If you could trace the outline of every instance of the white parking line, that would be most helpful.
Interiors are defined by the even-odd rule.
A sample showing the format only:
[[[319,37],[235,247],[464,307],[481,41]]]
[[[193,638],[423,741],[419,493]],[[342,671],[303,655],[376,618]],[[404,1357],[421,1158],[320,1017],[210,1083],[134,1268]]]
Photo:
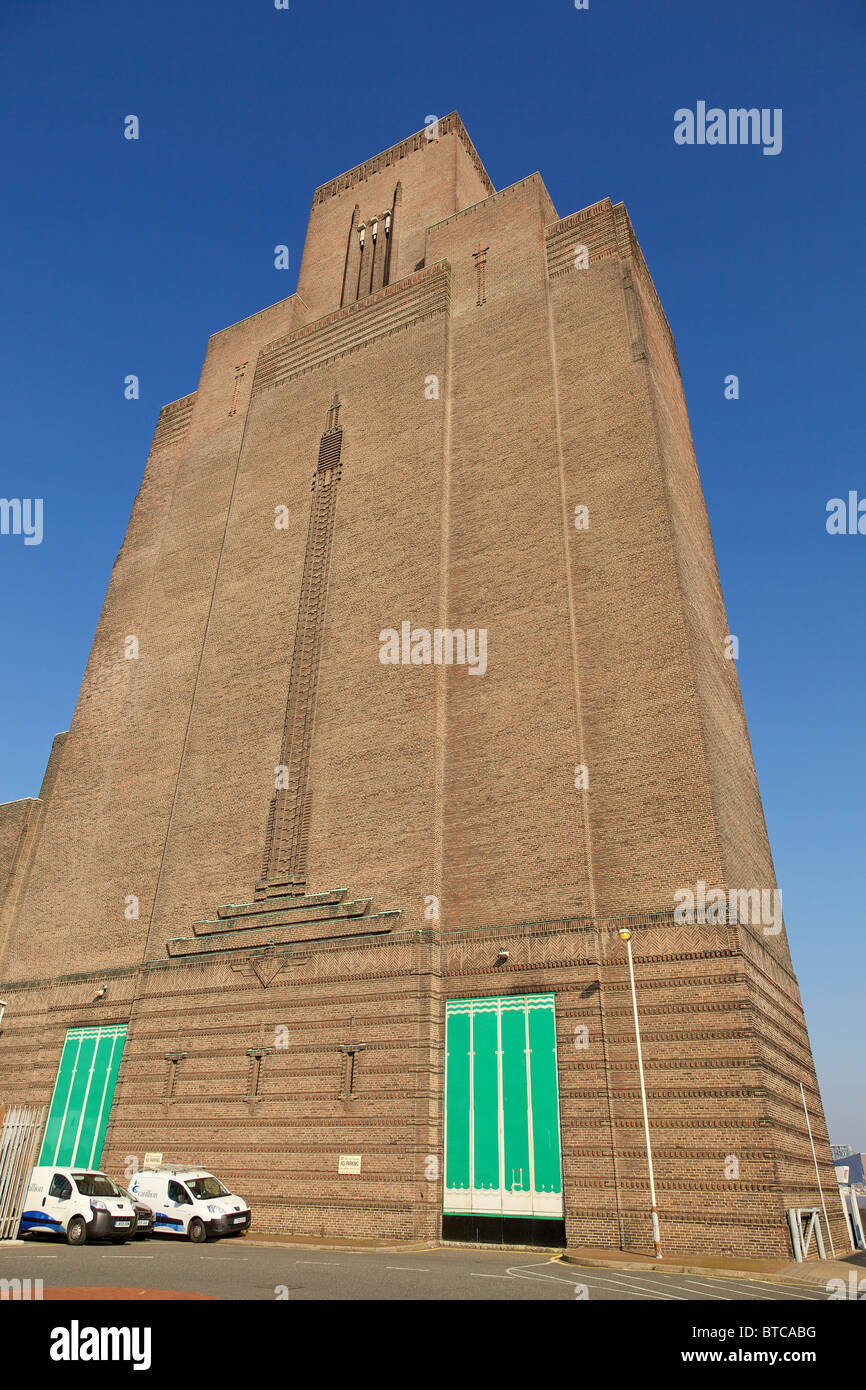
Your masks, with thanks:
[[[637,1298],[649,1295],[654,1299],[677,1301],[687,1301],[681,1294],[666,1292],[659,1286],[633,1284],[629,1285],[617,1280],[599,1280],[593,1277],[585,1279],[592,1293],[593,1286],[608,1282],[610,1287],[622,1293],[632,1295]]]
[[[670,1276],[663,1276],[664,1282],[660,1281],[658,1287],[662,1289],[677,1289],[686,1294],[694,1296],[696,1291],[684,1284],[674,1283]],[[706,1293],[704,1298],[720,1301],[731,1301],[729,1295],[715,1292]],[[628,1280],[632,1282],[637,1282],[632,1275],[627,1272],[617,1272],[617,1277],[622,1280]],[[714,1286],[707,1285],[710,1290]],[[637,1276],[641,1278],[646,1276]]]
[[[429,1269],[422,1269],[418,1267],[398,1266],[386,1266],[386,1269],[391,1270],[403,1271],[404,1270],[411,1272],[429,1272]]]
[[[795,1301],[816,1301],[803,1293],[802,1295],[789,1292],[785,1286],[775,1286],[775,1297],[774,1301],[788,1301],[789,1299]]]
[[[520,1277],[532,1279],[540,1278],[547,1279],[568,1284],[574,1289],[584,1281],[577,1279],[570,1279],[550,1274],[538,1273],[531,1273],[521,1274],[519,1270],[526,1270],[528,1271],[538,1269],[537,1264],[517,1267],[509,1267],[507,1272],[511,1277],[520,1278]]]
[[[725,1286],[742,1291],[751,1298],[766,1299],[767,1301],[785,1301],[789,1297],[795,1300],[812,1301],[805,1295],[789,1294],[780,1292],[783,1286],[766,1281],[739,1281],[726,1279],[724,1282]],[[677,1276],[688,1279],[691,1283],[704,1284],[709,1283],[710,1287],[720,1288],[721,1280],[703,1280],[698,1276]],[[763,1295],[753,1289],[754,1285],[771,1289],[777,1295],[775,1300],[771,1295]]]
[[[657,1286],[638,1288],[630,1288],[621,1282],[603,1277],[598,1277],[595,1270],[585,1270],[583,1279],[577,1280],[578,1283],[586,1283],[590,1288],[590,1293],[593,1286],[607,1284],[623,1293],[633,1293],[635,1297],[640,1297],[641,1293],[649,1293],[655,1298],[677,1301],[687,1301],[676,1294],[669,1294],[662,1291]]]
[[[814,1301],[809,1299],[808,1295],[800,1295],[787,1292],[787,1286],[781,1285],[773,1284],[768,1281],[749,1281],[750,1284],[754,1284],[772,1289],[777,1294],[777,1301],[786,1301],[789,1299],[800,1301]],[[730,1281],[735,1285],[739,1281]]]
[[[512,1278],[522,1278],[531,1280],[540,1279],[545,1279],[563,1283],[575,1290],[582,1285],[581,1279],[565,1278],[551,1274],[531,1272],[537,1270],[538,1266],[534,1265],[510,1267],[505,1277]],[[482,1277],[502,1277],[504,1276],[478,1276]],[[552,1259],[546,1263],[553,1263]],[[528,1271],[523,1273],[520,1271]]]
[[[737,1291],[737,1299],[748,1297],[748,1298],[770,1301],[770,1295],[747,1289],[742,1293],[743,1286],[734,1281],[725,1280],[723,1284],[718,1281],[702,1279],[698,1277],[686,1276],[677,1276],[686,1280],[688,1284],[695,1286],[700,1289],[717,1289],[721,1287],[726,1287]]]
[[[773,1301],[786,1301],[788,1294],[780,1292],[780,1286],[772,1284],[768,1281],[750,1281],[775,1291],[776,1300],[771,1295],[762,1294],[749,1287],[745,1282],[729,1280],[706,1280],[699,1277],[681,1275],[675,1276],[679,1282],[673,1282],[673,1277],[659,1271],[665,1281],[653,1287],[654,1296],[666,1296],[660,1291],[666,1288],[679,1289],[695,1297],[701,1289],[703,1298],[718,1301],[744,1301],[748,1300]],[[615,1285],[624,1289],[629,1286],[624,1281],[630,1281],[633,1286],[637,1286],[637,1278],[628,1272],[611,1270],[608,1275],[615,1276]],[[594,1270],[586,1270],[586,1282],[598,1281]],[[792,1294],[792,1298],[799,1301],[811,1301],[807,1295]],[[729,1295],[718,1292],[723,1287],[729,1288]]]
[[[520,1274],[518,1270],[532,1271],[538,1267],[529,1265],[514,1268],[510,1271],[511,1277],[536,1278],[545,1278],[568,1284],[574,1288],[586,1283],[592,1293],[592,1287],[607,1284],[623,1293],[634,1294],[637,1298],[642,1293],[650,1293],[654,1298],[672,1301],[687,1301],[676,1294],[665,1292],[657,1286],[643,1286],[632,1280],[628,1283],[622,1282],[630,1276],[619,1274],[616,1280],[597,1277],[595,1271],[586,1271],[588,1278],[575,1280],[542,1273],[530,1273]]]
[[[325,1266],[336,1267],[342,1267],[341,1262],[315,1261],[296,1261],[296,1264],[303,1265]]]
[[[484,1273],[470,1272],[470,1277],[479,1277],[499,1279],[507,1278],[506,1279],[513,1277],[507,1274],[503,1275],[497,1274],[488,1274]]]

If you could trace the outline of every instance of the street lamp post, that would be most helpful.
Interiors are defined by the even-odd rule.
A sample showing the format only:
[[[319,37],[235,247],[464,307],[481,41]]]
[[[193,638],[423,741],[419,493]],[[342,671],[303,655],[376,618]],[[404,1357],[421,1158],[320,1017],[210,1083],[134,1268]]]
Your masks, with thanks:
[[[663,1259],[660,1240],[660,1232],[654,1178],[654,1174],[642,1056],[630,931],[624,928],[619,931],[620,937],[625,941],[627,949],[636,1041],[639,1074],[649,1176],[651,1203],[651,1214],[654,1249],[657,1258]]]

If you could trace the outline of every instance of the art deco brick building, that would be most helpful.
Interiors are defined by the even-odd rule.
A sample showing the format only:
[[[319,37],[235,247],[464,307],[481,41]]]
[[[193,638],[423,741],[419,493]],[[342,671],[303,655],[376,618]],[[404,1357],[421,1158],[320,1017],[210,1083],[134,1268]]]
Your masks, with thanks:
[[[560,219],[537,173],[496,192],[456,113],[315,190],[296,294],[212,336],[197,390],[162,409],[139,495],[113,571],[70,730],[56,739],[40,797],[0,807],[0,993],[8,1004],[0,1035],[0,1099],[49,1105],[43,1161],[98,1162],[117,1175],[147,1151],[208,1166],[250,1200],[258,1228],[316,1235],[475,1239],[651,1248],[647,1165],[623,924],[631,928],[664,1249],[789,1254],[786,1210],[820,1205],[799,1085],[804,1085],[825,1190],[835,1198],[834,1173],[803,1013],[784,934],[737,922],[677,924],[674,894],[701,881],[730,891],[776,884],[673,340],[624,206],[605,199]],[[837,1246],[845,1244],[841,1212],[829,1206]]]

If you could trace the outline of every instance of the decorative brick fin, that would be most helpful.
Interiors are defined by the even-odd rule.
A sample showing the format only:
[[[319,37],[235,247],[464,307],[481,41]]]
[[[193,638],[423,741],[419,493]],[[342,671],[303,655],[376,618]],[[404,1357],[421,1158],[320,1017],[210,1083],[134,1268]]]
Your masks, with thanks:
[[[276,810],[276,793],[271,799],[269,809],[266,829],[265,846],[261,872],[261,879],[267,879],[271,849],[273,842],[274,827]]]
[[[296,873],[306,880],[308,840],[311,811],[312,793],[307,791],[300,819],[299,836],[296,860]]]
[[[360,207],[356,203],[353,211],[348,238],[341,296],[341,307],[355,299],[360,268],[360,253],[359,230]]]
[[[386,285],[392,282],[396,277],[398,262],[397,241],[399,226],[399,215],[402,202],[402,181],[397,181],[391,207],[390,222],[387,232],[385,270],[384,282]]]
[[[235,373],[232,398],[228,414],[232,416],[237,413],[237,408],[241,381],[243,380],[249,362],[246,360],[235,367]]]
[[[258,1102],[261,1098],[259,1091],[261,1078],[262,1062],[264,1057],[270,1054],[274,1049],[260,1047],[247,1050],[247,1055],[250,1059],[250,1064],[247,1099],[248,1102]]]
[[[621,239],[627,238],[634,277],[635,291],[640,304],[640,292],[645,296],[645,302],[655,310],[667,340],[675,364],[679,371],[679,365],[676,347],[671,330],[648,269],[626,209],[623,204],[618,204],[613,210],[618,226],[623,229]]]
[[[387,242],[390,229],[390,209],[373,219],[371,230],[372,234],[372,263],[371,270],[370,293],[374,293],[383,288],[385,267],[387,258]]]
[[[366,223],[360,223],[359,228],[359,262],[358,279],[352,290],[352,296],[355,301],[365,297],[364,283],[365,279],[369,280],[369,254],[370,240],[369,229]]]
[[[308,532],[282,745],[279,763],[288,769],[288,786],[275,792],[269,815],[263,878],[271,878],[281,874],[305,876],[310,814],[309,761],[326,605],[337,488],[339,480],[342,431],[338,423],[340,404],[336,395],[328,417],[328,427],[321,439]]]
[[[628,222],[624,207],[618,205],[613,211],[617,245],[620,261],[624,298],[633,360],[646,359],[646,347],[641,310],[632,277],[632,247],[630,239]]]
[[[489,246],[482,246],[480,240],[473,255],[476,271],[476,305],[481,307],[486,301],[486,265]]]
[[[340,1100],[351,1100],[356,1099],[355,1083],[356,1079],[356,1055],[365,1049],[366,1044],[360,1043],[339,1045],[339,1050],[342,1055],[341,1078]]]
[[[401,185],[398,181],[390,209],[370,214],[364,221],[360,221],[360,209],[358,203],[354,207],[351,220],[344,268],[340,307],[366,298],[382,289],[389,281],[393,256],[392,249],[396,223],[396,211],[402,195]]]
[[[646,352],[640,308],[632,280],[631,273],[627,265],[622,266],[622,279],[632,356],[635,361],[646,358]]]
[[[167,1101],[173,1100],[177,1075],[177,1070],[180,1062],[184,1060],[187,1056],[186,1052],[177,1052],[173,1053],[165,1054],[165,1058],[169,1065],[165,1081],[163,1099]]]

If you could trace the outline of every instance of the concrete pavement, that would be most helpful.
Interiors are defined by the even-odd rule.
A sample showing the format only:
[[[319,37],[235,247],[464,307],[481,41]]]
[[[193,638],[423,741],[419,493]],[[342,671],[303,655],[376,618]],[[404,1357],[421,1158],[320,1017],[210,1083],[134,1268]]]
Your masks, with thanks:
[[[415,1245],[410,1249],[306,1248],[299,1242],[253,1240],[244,1236],[200,1247],[167,1238],[154,1238],[116,1247],[94,1244],[75,1248],[44,1238],[0,1246],[0,1279],[42,1279],[42,1298],[137,1299],[183,1295],[227,1300],[522,1301],[617,1301],[654,1300],[672,1303],[701,1302],[828,1301],[827,1289],[819,1285],[785,1283],[774,1276],[744,1275],[643,1268],[636,1271],[608,1261],[604,1267],[574,1264],[551,1252]]]

